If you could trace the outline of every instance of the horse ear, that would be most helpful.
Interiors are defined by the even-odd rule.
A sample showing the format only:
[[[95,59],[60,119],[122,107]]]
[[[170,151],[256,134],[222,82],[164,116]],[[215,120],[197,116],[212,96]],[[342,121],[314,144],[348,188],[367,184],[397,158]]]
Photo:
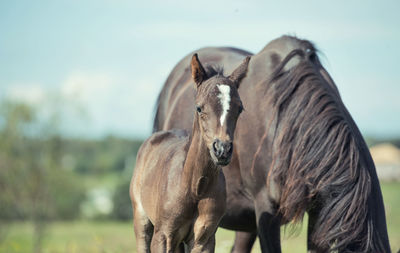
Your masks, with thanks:
[[[195,53],[192,57],[191,63],[191,67],[192,77],[196,85],[196,89],[197,88],[201,85],[201,83],[207,79],[207,75],[200,61],[199,61],[197,53]]]
[[[240,82],[245,76],[247,72],[248,65],[250,60],[250,56],[247,56],[241,64],[240,66],[235,69],[229,77],[230,80],[235,84],[237,88],[239,88]]]

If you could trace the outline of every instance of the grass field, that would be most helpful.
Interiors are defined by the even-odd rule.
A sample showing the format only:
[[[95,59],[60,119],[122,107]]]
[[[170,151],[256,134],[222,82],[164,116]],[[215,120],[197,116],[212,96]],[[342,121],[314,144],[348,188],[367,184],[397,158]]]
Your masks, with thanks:
[[[74,221],[76,222],[54,222],[48,227],[44,241],[44,253],[110,253],[135,252],[135,244],[133,228],[130,222],[114,222],[110,221],[104,222]],[[397,252],[400,248],[400,183],[386,183],[381,185],[384,197],[390,241],[393,252]],[[32,226],[28,223],[16,223],[11,225],[9,231],[4,239],[0,244],[0,253],[31,252],[32,246]],[[282,243],[283,252],[306,252],[306,241],[305,237],[306,223],[298,229],[297,234],[288,238],[285,235]],[[217,245],[216,252],[229,252],[233,239],[234,233],[231,231],[219,229],[217,233]],[[260,252],[258,241],[252,252]]]

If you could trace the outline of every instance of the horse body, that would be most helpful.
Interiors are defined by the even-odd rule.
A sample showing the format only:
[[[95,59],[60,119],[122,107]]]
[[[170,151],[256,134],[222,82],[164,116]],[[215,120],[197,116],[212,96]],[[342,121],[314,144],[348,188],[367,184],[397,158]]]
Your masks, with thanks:
[[[247,70],[248,58],[227,78],[215,71],[206,73],[196,54],[192,58],[190,66],[196,90],[195,99],[196,108],[190,134],[183,130],[176,130],[162,131],[155,133],[143,143],[138,153],[136,166],[131,181],[130,193],[134,215],[134,225],[138,252],[183,252],[183,242],[186,243],[191,252],[214,252],[215,242],[215,232],[221,219],[225,212],[226,202],[225,179],[220,167],[229,164],[232,156],[234,132],[237,120],[242,110],[242,104],[237,89]]]
[[[215,231],[220,219],[224,215],[226,197],[224,175],[209,160],[204,162],[208,165],[193,171],[184,166],[188,155],[190,142],[188,135],[182,131],[171,130],[158,132],[150,137],[143,145],[139,152],[138,162],[134,174],[131,189],[135,212],[135,232],[138,237],[142,236],[147,237],[147,241],[138,239],[138,252],[147,252],[151,243],[152,252],[184,251],[181,242],[186,241],[192,248],[201,247],[201,252],[212,252],[213,244],[213,239],[209,240],[211,236]],[[199,195],[198,183],[203,178],[208,178],[207,186]],[[191,152],[203,154],[208,150],[198,150],[205,147],[200,145],[193,147]],[[202,159],[196,154],[196,159]]]
[[[357,127],[342,102],[338,91],[332,79],[320,63],[313,45],[307,41],[288,36],[284,36],[273,41],[257,54],[252,56],[246,77],[242,80],[239,92],[246,110],[237,124],[235,136],[235,148],[231,163],[223,169],[227,189],[227,211],[221,222],[220,226],[238,231],[233,252],[249,252],[257,235],[260,237],[262,252],[280,252],[280,225],[288,222],[301,220],[305,212],[309,213],[308,236],[308,248],[310,252],[325,252],[336,249],[340,252],[390,252],[382,197],[374,165],[366,145]],[[189,59],[184,58],[174,69],[160,94],[154,128],[159,130],[174,127],[187,129],[193,109],[189,106],[183,111],[176,110],[180,105],[193,103],[188,94],[193,93],[193,89],[185,82],[188,69],[182,68]],[[211,54],[215,57],[205,58],[205,62],[211,65],[216,64],[225,66],[227,71],[250,53],[241,50],[229,48],[206,48],[198,51],[204,55]]]

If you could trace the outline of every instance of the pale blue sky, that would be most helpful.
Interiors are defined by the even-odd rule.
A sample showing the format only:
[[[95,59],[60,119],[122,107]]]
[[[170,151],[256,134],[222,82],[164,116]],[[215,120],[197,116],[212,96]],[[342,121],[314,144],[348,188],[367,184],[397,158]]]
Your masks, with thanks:
[[[65,108],[70,104],[79,104],[86,112],[88,119],[84,121],[79,115],[63,110],[64,132],[76,136],[96,137],[111,134],[135,137],[144,137],[150,134],[154,103],[159,91],[169,72],[182,57],[196,49],[207,46],[234,46],[256,53],[271,40],[284,34],[291,34],[313,41],[323,54],[322,61],[334,79],[351,114],[364,134],[383,137],[400,136],[400,32],[400,1],[237,1],[150,1],[100,0],[92,1],[62,0],[37,1],[18,0],[0,2],[0,96],[23,100],[33,104],[39,104],[53,94],[61,94]]]

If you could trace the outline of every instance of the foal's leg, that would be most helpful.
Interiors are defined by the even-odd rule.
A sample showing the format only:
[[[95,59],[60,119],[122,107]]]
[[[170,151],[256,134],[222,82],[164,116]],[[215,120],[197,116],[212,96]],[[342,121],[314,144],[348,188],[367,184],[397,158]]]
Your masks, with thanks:
[[[207,241],[195,241],[191,244],[189,248],[191,249],[190,252],[193,253],[214,253],[215,251],[215,234],[214,234],[210,236]]]
[[[162,229],[163,228],[159,229],[155,228],[151,243],[151,252],[154,253],[184,253],[184,247],[183,243],[179,243],[174,236],[174,235],[169,232],[166,232]]]
[[[234,244],[232,248],[231,253],[250,253],[254,243],[257,237],[257,233],[255,232],[243,232],[239,231],[235,233],[235,237]]]
[[[136,239],[137,251],[138,252],[142,253],[143,252],[149,253],[150,251],[150,245],[152,238],[153,230],[154,228],[152,224],[145,214],[140,212],[140,211],[133,209],[135,210],[133,214],[134,223],[134,227]]]
[[[166,237],[162,231],[154,231],[154,233],[151,242],[151,252],[154,253],[163,253],[167,252],[167,242]]]
[[[217,228],[219,219],[211,214],[206,214],[204,215],[200,215],[196,220],[193,227],[193,231],[194,235],[193,239],[189,243],[190,252],[196,253],[201,252],[213,253],[215,249],[215,235]]]

